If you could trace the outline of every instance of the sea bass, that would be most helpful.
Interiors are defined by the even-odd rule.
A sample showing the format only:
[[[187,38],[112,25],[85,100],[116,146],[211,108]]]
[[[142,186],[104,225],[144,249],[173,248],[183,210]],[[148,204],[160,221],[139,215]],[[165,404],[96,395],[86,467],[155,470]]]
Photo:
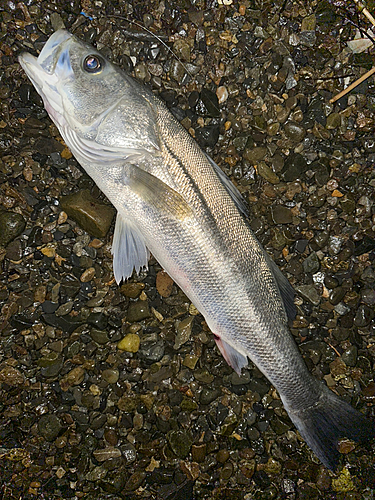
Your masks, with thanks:
[[[48,39],[38,58],[24,52],[19,58],[20,64],[43,99],[45,107],[75,157],[118,210],[112,250],[117,283],[147,265],[150,251],[202,314],[213,333],[219,349],[230,366],[238,373],[252,360],[276,388],[291,419],[309,446],[328,468],[335,470],[339,462],[338,441],[344,437],[363,442],[375,437],[375,424],[343,401],[310,374],[288,328],[288,319],[295,316],[292,287],[256,239],[249,226],[246,207],[238,191],[220,169],[199,147],[190,135],[174,118],[164,105],[151,91],[104,58],[97,50],[64,30],[59,30]]]

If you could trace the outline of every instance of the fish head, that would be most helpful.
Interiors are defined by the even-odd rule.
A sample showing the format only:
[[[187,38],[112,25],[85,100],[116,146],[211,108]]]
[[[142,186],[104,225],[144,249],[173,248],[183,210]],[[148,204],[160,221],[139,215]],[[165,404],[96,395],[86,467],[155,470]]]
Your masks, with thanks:
[[[112,160],[127,158],[142,151],[154,152],[159,147],[153,116],[153,94],[135,80],[109,61],[92,46],[84,42],[65,30],[58,30],[49,38],[38,57],[23,52],[19,57],[19,62],[43,100],[46,110],[60,131],[65,141],[79,161]]]

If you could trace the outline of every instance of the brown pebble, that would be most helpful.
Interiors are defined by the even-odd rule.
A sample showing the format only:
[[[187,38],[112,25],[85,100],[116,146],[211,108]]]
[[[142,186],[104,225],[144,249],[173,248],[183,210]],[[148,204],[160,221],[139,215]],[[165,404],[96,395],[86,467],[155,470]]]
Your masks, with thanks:
[[[229,454],[228,450],[224,449],[220,449],[222,450],[219,450],[216,456],[217,461],[220,463],[225,463],[229,458]]]
[[[172,291],[173,285],[174,283],[171,277],[164,271],[160,271],[157,273],[156,280],[156,287],[159,294],[163,297],[169,297]]]
[[[116,445],[118,442],[118,437],[116,433],[113,429],[106,429],[104,433],[104,437],[107,443],[111,446],[116,446]]]
[[[340,440],[338,448],[340,453],[344,454],[348,454],[349,453],[355,449],[355,443],[352,441],[348,439],[343,439],[341,440]]]
[[[15,386],[23,384],[24,380],[22,373],[18,370],[12,367],[8,366],[7,366],[0,371],[0,382],[3,382],[11,386]]]
[[[80,277],[80,281],[83,283],[85,283],[91,281],[95,276],[95,269],[94,267],[90,267],[84,271]]]

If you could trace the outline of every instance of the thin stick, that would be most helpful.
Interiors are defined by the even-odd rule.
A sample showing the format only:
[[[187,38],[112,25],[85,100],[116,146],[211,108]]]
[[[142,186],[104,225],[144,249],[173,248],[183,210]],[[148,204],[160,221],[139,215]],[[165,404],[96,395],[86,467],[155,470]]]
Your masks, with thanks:
[[[364,14],[368,19],[375,28],[375,19],[367,9],[364,4],[361,0],[354,0],[358,7],[358,10]]]
[[[361,77],[350,85],[345,89],[331,99],[330,98],[330,103],[334,103],[353,89],[359,85],[365,80],[375,73],[375,66],[367,72]],[[375,28],[375,20],[374,18],[367,9],[362,1],[363,0],[354,0],[357,6],[359,11],[363,13],[368,19]]]
[[[373,67],[373,68],[360,77],[360,78],[351,84],[345,89],[328,101],[331,103],[334,103],[353,89],[359,85],[365,80],[375,73],[375,67]]]

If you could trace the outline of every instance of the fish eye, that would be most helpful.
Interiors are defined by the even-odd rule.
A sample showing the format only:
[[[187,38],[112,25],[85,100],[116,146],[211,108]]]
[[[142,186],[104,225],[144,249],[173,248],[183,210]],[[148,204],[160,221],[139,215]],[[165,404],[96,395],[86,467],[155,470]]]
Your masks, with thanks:
[[[83,68],[86,72],[93,73],[97,73],[101,71],[104,65],[104,62],[99,56],[95,55],[89,55],[85,57],[83,64]]]

